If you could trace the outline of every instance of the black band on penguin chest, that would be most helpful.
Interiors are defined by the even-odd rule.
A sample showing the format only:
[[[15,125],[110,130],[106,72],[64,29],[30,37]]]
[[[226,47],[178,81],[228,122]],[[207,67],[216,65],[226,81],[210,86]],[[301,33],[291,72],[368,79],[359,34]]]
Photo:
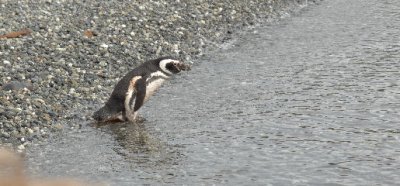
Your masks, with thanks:
[[[152,83],[155,81],[160,80],[158,79],[162,79],[166,80],[169,79],[161,76],[154,76],[149,78],[148,78],[146,82],[146,90],[147,92],[147,87]],[[129,101],[129,105],[133,105],[134,103],[135,98],[136,100],[136,95],[132,95]],[[138,94],[134,92],[133,92],[133,94]]]

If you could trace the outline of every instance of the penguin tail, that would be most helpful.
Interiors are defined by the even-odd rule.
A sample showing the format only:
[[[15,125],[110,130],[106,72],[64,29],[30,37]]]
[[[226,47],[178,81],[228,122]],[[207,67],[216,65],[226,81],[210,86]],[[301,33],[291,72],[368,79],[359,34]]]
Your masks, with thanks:
[[[92,118],[96,120],[98,122],[115,121],[124,121],[124,120],[121,113],[111,109],[110,109],[107,105],[101,108],[97,111],[93,113]]]
[[[98,111],[97,111],[93,113],[92,118],[99,122],[104,121],[108,118],[109,112],[108,114],[108,109],[105,107],[100,108]]]

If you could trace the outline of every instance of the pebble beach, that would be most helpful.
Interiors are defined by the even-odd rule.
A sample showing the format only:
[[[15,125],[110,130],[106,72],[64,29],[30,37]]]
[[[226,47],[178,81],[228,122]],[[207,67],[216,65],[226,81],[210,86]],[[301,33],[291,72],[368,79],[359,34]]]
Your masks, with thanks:
[[[166,55],[175,56],[189,63],[195,63],[198,57],[230,40],[242,31],[270,19],[274,19],[310,2],[305,0],[300,1],[288,0],[219,0],[215,1],[195,0],[182,1],[178,0],[136,1],[85,1],[51,0],[27,1],[1,0],[0,5],[0,36],[27,29],[27,33],[16,37],[0,37],[0,135],[1,143],[6,146],[14,146],[21,150],[38,140],[45,140],[53,133],[65,130],[76,129],[91,121],[91,114],[105,102],[116,82],[127,72],[144,61]]]

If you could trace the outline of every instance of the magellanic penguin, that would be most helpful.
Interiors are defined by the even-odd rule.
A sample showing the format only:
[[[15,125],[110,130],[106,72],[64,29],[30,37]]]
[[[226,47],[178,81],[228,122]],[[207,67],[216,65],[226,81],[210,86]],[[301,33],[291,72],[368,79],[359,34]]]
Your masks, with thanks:
[[[173,75],[183,71],[189,71],[191,66],[171,57],[163,57],[145,62],[125,75],[117,84],[105,105],[93,114],[93,118],[98,122],[117,121],[136,121],[138,111],[147,100],[154,94],[164,81],[168,79]]]

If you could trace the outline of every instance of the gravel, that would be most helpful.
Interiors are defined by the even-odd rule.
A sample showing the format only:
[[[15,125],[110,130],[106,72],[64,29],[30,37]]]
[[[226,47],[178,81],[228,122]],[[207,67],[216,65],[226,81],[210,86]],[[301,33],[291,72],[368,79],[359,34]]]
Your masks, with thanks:
[[[307,0],[291,0],[218,0],[214,1],[196,0],[181,1],[177,0],[123,1],[85,1],[51,0],[27,1],[2,0],[0,4],[0,35],[28,28],[32,33],[16,38],[0,39],[0,100],[0,138],[3,145],[13,146],[23,150],[28,145],[38,140],[44,140],[53,132],[67,129],[76,128],[91,121],[90,116],[107,98],[118,79],[128,71],[146,60],[166,55],[177,56],[187,61],[194,61],[207,50],[212,50],[233,37],[240,31],[267,20],[279,17],[296,7],[303,6]]]

